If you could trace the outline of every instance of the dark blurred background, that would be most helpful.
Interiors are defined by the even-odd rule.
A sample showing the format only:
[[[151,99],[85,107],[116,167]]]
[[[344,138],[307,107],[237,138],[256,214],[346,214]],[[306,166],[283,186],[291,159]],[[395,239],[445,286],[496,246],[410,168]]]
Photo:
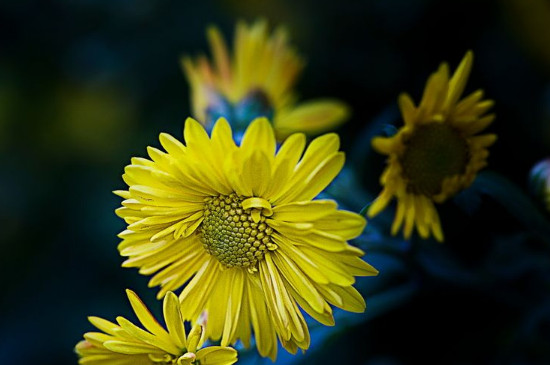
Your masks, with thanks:
[[[466,91],[482,88],[495,103],[497,118],[489,130],[500,137],[491,150],[489,171],[468,191],[440,207],[446,244],[386,238],[391,212],[372,221],[368,232],[356,243],[368,250],[366,259],[381,271],[379,277],[360,279],[358,286],[368,300],[366,314],[337,314],[337,326],[330,329],[312,327],[313,343],[307,354],[294,357],[280,355],[278,363],[395,365],[402,364],[550,364],[550,250],[548,216],[535,196],[529,195],[527,176],[534,163],[550,154],[550,0],[459,1],[409,0],[328,1],[252,0],[192,1],[140,0],[4,1],[0,3],[0,275],[0,364],[77,364],[73,347],[91,327],[85,316],[96,315],[112,320],[118,315],[133,318],[123,289],[134,288],[157,315],[161,307],[137,270],[121,269],[117,235],[125,226],[114,213],[121,200],[110,192],[125,187],[120,175],[132,156],[145,156],[146,145],[158,146],[158,134],[162,131],[181,137],[184,119],[190,114],[188,88],[179,66],[180,55],[208,53],[204,27],[216,23],[231,41],[236,20],[268,19],[271,25],[286,24],[294,44],[309,62],[296,89],[304,99],[331,95],[347,101],[353,109],[353,118],[339,130],[350,166],[358,171],[348,191],[349,208],[357,211],[379,192],[378,180],[384,161],[369,150],[369,135],[381,133],[385,124],[400,123],[396,102],[399,92],[407,91],[418,102],[426,79],[445,60],[454,69],[468,49],[475,51],[474,69]],[[243,362],[264,363],[251,354],[242,354]]]

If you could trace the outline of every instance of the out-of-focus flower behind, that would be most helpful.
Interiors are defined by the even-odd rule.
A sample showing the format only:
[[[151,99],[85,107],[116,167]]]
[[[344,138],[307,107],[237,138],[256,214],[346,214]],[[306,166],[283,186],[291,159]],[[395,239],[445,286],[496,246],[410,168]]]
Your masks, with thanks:
[[[339,100],[330,98],[297,103],[297,98],[293,87],[304,66],[304,61],[289,43],[287,31],[281,26],[270,34],[267,22],[260,20],[250,25],[240,22],[236,25],[233,54],[230,53],[222,35],[216,27],[209,27],[207,33],[213,56],[213,62],[202,56],[194,60],[189,57],[183,58],[182,65],[191,88],[191,96],[194,117],[210,129],[219,116],[226,118],[235,128],[243,130],[256,117],[266,117],[272,121],[278,139],[282,140],[291,133],[300,132],[315,134],[335,128],[349,117],[349,107]]]
[[[372,140],[373,149],[388,156],[388,165],[381,177],[380,181],[384,189],[377,199],[368,209],[368,215],[372,217],[381,212],[393,198],[397,198],[397,210],[392,227],[392,234],[396,234],[403,226],[404,237],[409,239],[415,227],[423,239],[432,235],[439,241],[443,241],[443,234],[438,214],[433,203],[441,203],[471,184],[479,170],[485,166],[488,153],[487,148],[497,140],[494,134],[477,135],[493,121],[494,114],[484,115],[493,105],[492,100],[483,100],[483,93],[480,89],[461,99],[472,67],[473,54],[468,52],[453,75],[449,78],[449,67],[444,62],[435,73],[428,79],[421,102],[417,107],[406,93],[399,96],[399,106],[405,124],[392,137],[377,137]]]

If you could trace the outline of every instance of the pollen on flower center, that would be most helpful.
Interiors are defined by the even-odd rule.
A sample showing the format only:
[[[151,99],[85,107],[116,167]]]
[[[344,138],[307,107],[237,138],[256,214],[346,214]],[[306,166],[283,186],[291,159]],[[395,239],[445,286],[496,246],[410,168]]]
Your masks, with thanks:
[[[205,249],[209,254],[215,257],[226,267],[255,267],[258,261],[263,259],[265,252],[275,246],[271,239],[272,229],[265,223],[266,217],[262,214],[253,215],[256,208],[244,209],[242,203],[244,199],[233,193],[233,194],[207,198],[205,204],[203,221],[199,230],[199,234]]]
[[[439,194],[442,189],[442,183],[445,178],[464,173],[470,157],[469,148],[466,139],[454,128],[447,124],[434,122],[420,126],[409,136],[404,140],[405,150],[401,158],[401,162],[404,176],[408,179],[408,190],[413,193],[431,196]]]

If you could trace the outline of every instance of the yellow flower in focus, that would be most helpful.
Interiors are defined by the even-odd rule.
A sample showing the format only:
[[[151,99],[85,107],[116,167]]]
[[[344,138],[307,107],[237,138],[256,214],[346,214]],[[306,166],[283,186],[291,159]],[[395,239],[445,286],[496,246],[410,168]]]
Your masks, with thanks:
[[[168,330],[164,329],[157,321],[136,294],[132,290],[127,290],[127,294],[134,312],[145,329],[139,327],[123,317],[116,317],[117,324],[98,317],[89,317],[90,322],[102,332],[89,332],[84,335],[85,340],[78,343],[75,349],[80,358],[78,364],[97,365],[208,365],[231,365],[237,361],[237,351],[233,348],[218,346],[212,346],[200,349],[205,339],[202,326],[198,324],[193,327],[188,336],[186,334],[177,296],[170,291],[165,295],[163,308],[164,318]]]
[[[308,349],[310,340],[308,329],[299,307],[323,324],[333,325],[334,321],[329,303],[349,311],[363,312],[366,304],[358,291],[352,287],[356,276],[376,275],[377,271],[359,258],[365,253],[346,242],[361,234],[366,223],[363,217],[355,213],[339,210],[333,200],[313,200],[333,179],[343,167],[344,155],[339,149],[339,137],[335,134],[328,134],[313,140],[307,149],[305,134],[291,134],[277,151],[273,128],[266,118],[258,118],[249,125],[239,146],[235,144],[229,123],[223,118],[217,120],[210,137],[201,124],[189,118],[184,127],[185,145],[170,135],[160,134],[160,141],[166,152],[148,147],[149,159],[134,158],[122,177],[130,189],[116,193],[125,199],[117,212],[130,226],[118,236],[123,239],[119,246],[121,255],[129,257],[122,266],[139,268],[142,275],[153,275],[149,286],[161,286],[159,297],[168,291],[184,287],[180,297],[184,319],[196,320],[205,309],[208,317],[207,337],[218,340],[225,346],[239,339],[248,348],[252,329],[255,334],[257,348],[261,355],[276,358],[278,337],[288,351],[295,353],[298,348]]]
[[[483,91],[478,90],[460,100],[472,67],[473,53],[468,51],[454,74],[450,78],[448,65],[443,63],[435,73],[428,79],[421,102],[417,107],[407,93],[399,96],[399,105],[405,125],[392,137],[377,137],[372,140],[372,145],[375,150],[388,156],[387,166],[380,180],[384,190],[369,208],[367,214],[372,218],[384,209],[393,197],[397,197],[397,211],[392,227],[392,234],[396,234],[404,224],[403,232],[406,239],[410,238],[414,227],[424,240],[432,234],[439,242],[444,240],[438,214],[434,204],[442,202],[471,184],[479,170],[484,167],[489,153],[487,148],[495,142],[497,136],[493,134],[476,135],[493,121],[494,114],[484,115],[494,105],[492,100],[483,100]]]
[[[182,61],[185,74],[190,84],[193,114],[201,123],[210,126],[220,117],[226,117],[232,124],[246,127],[255,117],[265,116],[272,121],[279,141],[295,131],[314,134],[332,129],[346,120],[350,112],[346,104],[334,99],[323,99],[306,102],[296,105],[296,96],[292,89],[304,65],[303,61],[288,43],[286,30],[278,28],[270,36],[266,21],[258,21],[249,26],[242,22],[237,23],[234,44],[234,54],[230,56],[225,41],[217,28],[213,27],[208,28],[207,33],[213,56],[213,62],[209,62],[205,57],[199,57],[195,61],[187,57]]]

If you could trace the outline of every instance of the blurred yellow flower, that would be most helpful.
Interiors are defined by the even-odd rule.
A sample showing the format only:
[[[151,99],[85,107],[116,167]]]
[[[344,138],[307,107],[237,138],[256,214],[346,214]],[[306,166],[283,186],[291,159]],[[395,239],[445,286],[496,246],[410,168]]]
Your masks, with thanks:
[[[309,348],[310,339],[308,328],[299,307],[323,324],[333,325],[334,321],[329,303],[349,311],[364,312],[366,302],[353,286],[356,276],[376,275],[377,271],[359,258],[364,252],[346,243],[361,234],[366,222],[359,214],[340,210],[333,200],[312,200],[337,176],[344,163],[344,153],[339,151],[339,137],[334,133],[315,138],[305,151],[306,139],[304,134],[292,134],[277,151],[273,128],[266,118],[258,118],[249,125],[239,146],[235,144],[229,123],[223,118],[217,120],[209,137],[202,125],[189,117],[184,128],[185,145],[170,135],[160,134],[160,141],[167,153],[151,147],[147,149],[151,159],[134,158],[122,177],[130,189],[116,193],[125,199],[117,212],[130,226],[118,236],[123,239],[119,246],[120,254],[129,258],[123,263],[123,267],[138,267],[141,274],[153,275],[149,286],[161,285],[160,298],[168,291],[184,287],[180,297],[184,319],[196,320],[205,309],[208,318],[207,337],[219,340],[223,347],[240,339],[248,348],[252,329],[260,355],[277,358],[277,337],[290,353]]]
[[[80,358],[78,364],[95,365],[152,365],[156,364],[191,365],[231,365],[237,361],[237,351],[231,347],[213,346],[200,349],[205,339],[202,325],[198,324],[193,327],[188,336],[185,331],[183,318],[180,312],[180,304],[176,295],[171,292],[167,293],[164,299],[163,310],[167,331],[160,325],[140,299],[133,291],[127,289],[127,294],[134,312],[145,329],[139,327],[122,317],[116,317],[117,324],[98,317],[89,317],[90,322],[102,332],[89,332],[84,335],[85,340],[78,343],[75,349]]]
[[[322,99],[296,104],[296,96],[292,89],[304,65],[303,61],[289,44],[287,32],[282,28],[278,28],[270,36],[266,21],[259,21],[249,26],[242,22],[237,23],[234,44],[234,54],[230,56],[225,41],[217,28],[213,27],[208,28],[207,33],[213,56],[213,63],[204,57],[200,57],[195,60],[185,56],[182,61],[184,72],[190,84],[193,114],[201,123],[210,126],[220,117],[225,117],[234,125],[245,127],[256,117],[264,116],[270,119],[273,123],[277,137],[280,141],[293,132],[314,134],[332,129],[348,118],[349,110],[345,104],[335,99]]]
[[[380,180],[384,188],[380,195],[369,208],[367,214],[372,218],[384,209],[393,197],[397,197],[397,210],[392,227],[392,234],[396,234],[404,224],[404,237],[409,239],[415,226],[422,239],[427,238],[432,234],[439,242],[444,240],[438,214],[434,204],[442,202],[471,184],[479,170],[484,167],[489,153],[487,148],[495,142],[496,138],[494,134],[475,135],[487,127],[494,119],[494,114],[484,115],[493,105],[492,100],[483,100],[483,91],[479,90],[460,100],[470,72],[473,60],[473,53],[468,51],[454,74],[450,78],[448,65],[444,62],[435,73],[428,79],[420,105],[415,106],[408,94],[401,94],[398,103],[405,123],[393,137],[377,137],[372,140],[372,145],[375,150],[388,156],[387,166]]]

